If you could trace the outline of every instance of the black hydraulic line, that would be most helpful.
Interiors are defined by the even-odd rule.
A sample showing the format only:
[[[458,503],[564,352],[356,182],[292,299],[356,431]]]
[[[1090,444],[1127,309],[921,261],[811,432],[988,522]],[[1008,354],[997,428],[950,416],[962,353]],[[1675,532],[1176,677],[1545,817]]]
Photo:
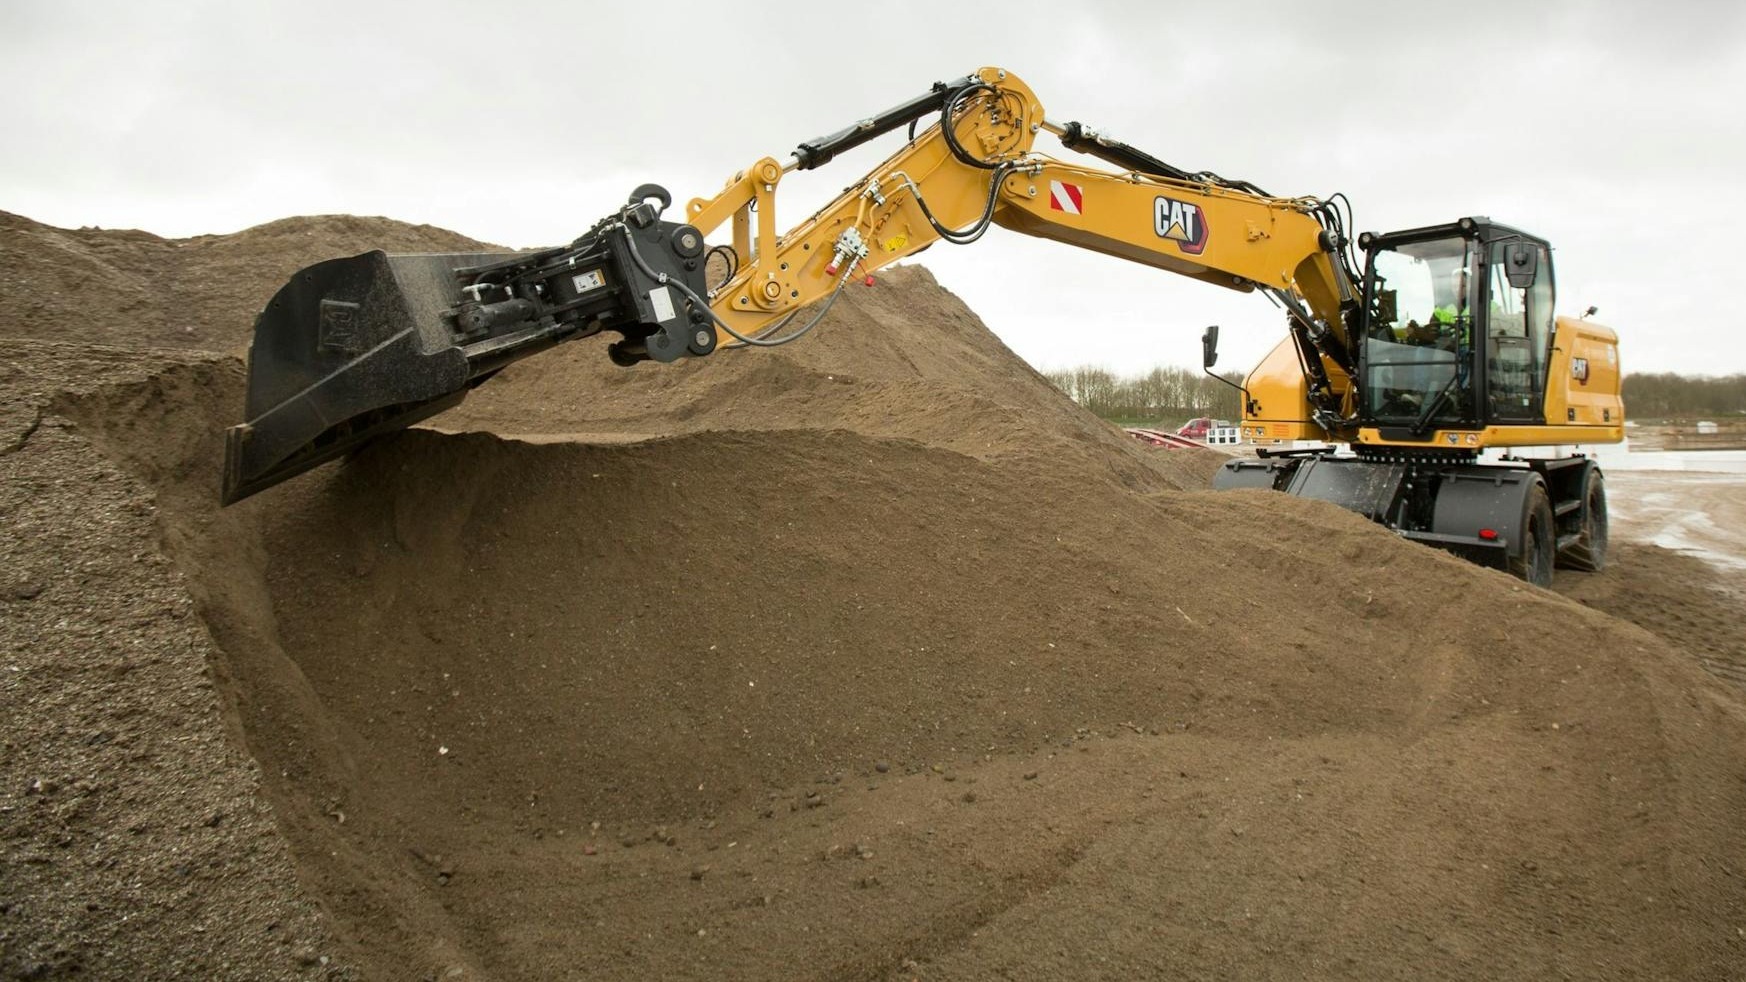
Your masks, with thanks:
[[[653,268],[643,257],[627,227],[621,224],[618,228],[623,234],[629,256],[642,273],[659,283],[676,289],[692,303],[695,309],[707,314],[712,321],[743,346],[774,347],[788,343],[806,334],[820,323],[844,288],[848,277],[844,275],[822,309],[808,323],[788,336],[772,339],[741,334],[715,313],[707,301],[683,282]],[[788,322],[784,319],[777,328]]]
[[[1138,173],[1236,190],[1262,197],[1273,197],[1269,193],[1248,181],[1225,179],[1210,171],[1191,172],[1167,163],[1128,144],[1098,135],[1077,121],[1063,124],[1060,139],[1064,146]]]
[[[744,337],[724,326],[726,331],[740,340],[721,346],[720,350],[740,350],[753,347],[775,347],[790,343],[803,337],[821,323],[847,285],[847,277],[843,277],[824,304],[806,324],[786,335],[776,336],[783,329],[798,315],[799,311],[789,315],[772,327],[754,336]]]
[[[994,93],[993,87],[986,84],[978,84],[955,92],[946,100],[941,119],[941,132],[950,150],[958,160],[972,167],[989,170],[997,169],[998,164],[977,158],[962,146],[955,133],[954,117],[960,104],[970,95],[983,91]]]
[[[966,76],[950,82],[936,82],[929,91],[838,131],[802,142],[793,153],[799,169],[808,170],[825,164],[837,154],[858,146],[940,109],[965,89],[985,84],[975,76]]]
[[[709,249],[707,255],[711,256],[721,254],[728,266],[728,270],[719,283],[708,288],[712,294],[733,280],[739,269],[739,262],[738,255],[733,247],[725,244],[719,244]]]
[[[1063,145],[1070,149],[1090,155],[1123,168],[1141,173],[1186,181],[1196,180],[1194,175],[1122,142],[1100,138],[1077,121],[1065,123],[1060,139]]]
[[[997,204],[999,187],[1011,168],[1006,165],[994,169],[983,213],[971,226],[961,230],[952,230],[940,223],[928,206],[919,189],[911,183],[910,188],[915,200],[932,228],[946,241],[954,244],[965,245],[975,242],[985,233],[992,223],[992,218]]]
[[[1349,233],[1354,224],[1353,208],[1350,199],[1342,192],[1337,192],[1328,199],[1329,204],[1334,207],[1336,216],[1339,214],[1338,203],[1344,201],[1345,209],[1344,217],[1341,221],[1342,254],[1347,266],[1348,276],[1355,284],[1361,280],[1360,264],[1353,249],[1353,241]]]

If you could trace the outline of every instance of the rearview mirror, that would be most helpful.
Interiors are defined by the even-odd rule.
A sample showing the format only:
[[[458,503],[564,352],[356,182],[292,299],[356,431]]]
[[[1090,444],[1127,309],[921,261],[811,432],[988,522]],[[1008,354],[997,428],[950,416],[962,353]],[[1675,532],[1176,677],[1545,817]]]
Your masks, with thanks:
[[[1219,329],[1218,325],[1210,325],[1205,330],[1202,337],[1203,353],[1203,371],[1211,378],[1237,389],[1243,398],[1243,413],[1252,415],[1259,412],[1258,404],[1251,398],[1247,389],[1241,385],[1214,373],[1211,370],[1217,359],[1217,344]]]
[[[1217,361],[1218,324],[1206,327],[1202,337],[1203,353],[1203,368],[1211,369]]]
[[[1397,299],[1399,291],[1388,289],[1379,289],[1377,293],[1376,318],[1379,324],[1394,325],[1398,315]]]
[[[1525,242],[1512,242],[1505,247],[1505,261],[1507,281],[1512,289],[1526,289],[1532,286],[1536,278],[1539,250],[1535,245]]]

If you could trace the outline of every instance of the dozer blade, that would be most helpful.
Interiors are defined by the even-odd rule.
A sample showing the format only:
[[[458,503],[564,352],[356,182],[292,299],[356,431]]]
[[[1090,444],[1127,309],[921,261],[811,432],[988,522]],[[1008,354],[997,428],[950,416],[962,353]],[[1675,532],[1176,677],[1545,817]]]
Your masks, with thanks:
[[[709,354],[716,344],[708,309],[702,305],[704,240],[694,227],[657,220],[671,199],[663,189],[650,185],[639,188],[629,204],[568,247],[533,253],[390,255],[378,251],[316,264],[297,273],[258,316],[249,361],[245,422],[227,430],[222,500],[227,505],[308,470],[377,436],[397,431],[458,403],[469,389],[511,362],[568,339],[614,330],[625,337],[608,350],[620,364]]]

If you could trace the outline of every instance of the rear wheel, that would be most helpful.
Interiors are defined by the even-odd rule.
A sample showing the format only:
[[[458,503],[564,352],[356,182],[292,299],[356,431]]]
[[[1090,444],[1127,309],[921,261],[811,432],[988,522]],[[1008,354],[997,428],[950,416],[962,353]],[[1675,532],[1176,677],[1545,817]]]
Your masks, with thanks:
[[[1584,482],[1581,537],[1559,557],[1561,565],[1573,569],[1591,572],[1600,571],[1605,565],[1608,542],[1608,524],[1605,482],[1599,468],[1590,467]]]
[[[1545,488],[1537,482],[1526,500],[1521,528],[1521,547],[1516,555],[1511,558],[1509,566],[1512,574],[1536,586],[1551,587],[1556,551],[1556,530],[1552,508]]]

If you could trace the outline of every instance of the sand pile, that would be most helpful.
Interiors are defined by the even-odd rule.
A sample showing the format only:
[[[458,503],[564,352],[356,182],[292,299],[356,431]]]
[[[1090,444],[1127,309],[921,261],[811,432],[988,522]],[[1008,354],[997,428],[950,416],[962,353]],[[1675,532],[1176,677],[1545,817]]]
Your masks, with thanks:
[[[230,351],[246,349],[254,317],[290,272],[316,261],[378,249],[401,252],[476,251],[482,244],[444,229],[355,216],[317,216],[282,220],[235,233],[170,240],[142,231],[55,228],[0,210],[0,337],[70,340],[118,345]]]
[[[1078,407],[1004,346],[961,301],[942,289],[924,267],[908,266],[885,271],[872,289],[852,283],[814,334],[782,348],[724,350],[721,357],[620,369],[606,359],[600,338],[576,343],[510,367],[436,424],[518,435],[556,432],[587,437],[635,438],[724,430],[848,430],[874,437],[916,441],[983,459],[1030,460],[1047,469],[1082,469],[1112,476],[1134,490],[1204,489],[1222,456],[1200,450],[1158,455]]]
[[[161,466],[139,473],[99,449],[68,415],[86,398],[119,412],[138,412],[148,446],[164,448],[173,467],[181,446],[197,447],[210,438],[190,428],[185,408],[210,398],[213,374],[238,378],[231,358],[0,338],[0,606],[0,978],[308,978],[334,946],[316,900],[300,888],[291,850],[262,791],[261,765],[249,755],[226,665],[184,573],[171,561],[155,478],[188,480]]]
[[[297,871],[267,893],[290,910],[318,898],[328,920],[300,929],[330,965],[256,942],[239,978],[357,971],[366,978],[1074,978],[1311,976],[1726,977],[1746,954],[1745,705],[1683,652],[1645,630],[1408,543],[1331,506],[1262,493],[1195,493],[1205,462],[1142,450],[1056,396],[920,269],[852,293],[813,338],[779,352],[723,354],[697,365],[614,369],[591,341],[512,367],[429,430],[413,431],[221,513],[213,509],[220,431],[241,403],[236,363],[165,355],[142,360],[120,384],[19,396],[156,509],[151,579],[185,598],[201,637],[181,663],[209,660],[218,698],[185,726],[259,765],[259,785]],[[8,602],[8,627],[47,598],[109,605],[20,544],[46,570],[39,597]],[[142,937],[112,955],[81,948],[87,972],[117,974],[162,950]],[[6,910],[70,909],[76,898],[35,877]],[[42,814],[16,790],[27,756],[6,756],[7,814]],[[58,347],[8,344],[21,379]],[[72,837],[112,834],[101,811],[63,824]],[[86,486],[72,475],[35,493],[75,503]],[[23,961],[56,941],[17,921]],[[5,464],[39,459],[40,421]],[[33,620],[41,645],[89,643]],[[35,824],[6,840],[47,852]],[[46,698],[28,675],[7,692]]]

